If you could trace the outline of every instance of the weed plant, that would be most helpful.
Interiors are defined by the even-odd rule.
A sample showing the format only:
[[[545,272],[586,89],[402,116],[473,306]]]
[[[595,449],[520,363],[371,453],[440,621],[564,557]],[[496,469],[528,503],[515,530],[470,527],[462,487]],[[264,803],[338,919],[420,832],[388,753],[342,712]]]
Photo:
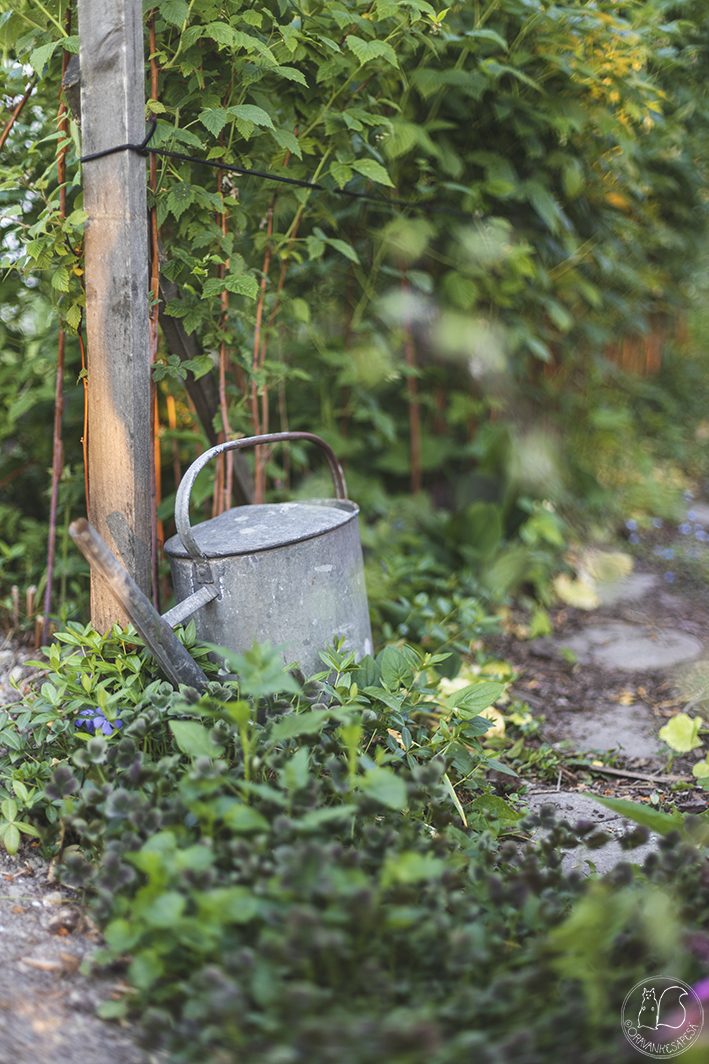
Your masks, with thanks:
[[[84,893],[106,937],[90,964],[124,972],[136,993],[99,1006],[103,1018],[140,1017],[144,1041],[176,1064],[250,1064],[447,1064],[492,1062],[619,1064],[628,1059],[618,1020],[624,995],[645,975],[664,968],[690,983],[704,974],[709,947],[706,824],[644,808],[637,814],[645,825],[625,834],[627,850],[646,840],[648,826],[662,834],[660,848],[640,867],[623,862],[602,879],[585,880],[562,867],[562,852],[584,840],[593,851],[609,839],[589,823],[556,823],[550,806],[531,818],[491,792],[485,773],[510,769],[480,745],[491,723],[478,714],[503,694],[504,685],[481,677],[444,698],[436,672],[442,657],[410,646],[390,646],[359,663],[336,647],[323,654],[323,672],[300,687],[268,647],[226,657],[232,678],[216,674],[202,697],[161,680],[130,629],[100,636],[75,624],[49,652],[49,668],[38,693],[12,709],[2,728],[3,815],[37,834],[64,884]],[[207,648],[195,648],[190,630],[182,636],[208,668]],[[20,838],[1,827],[8,849]]]

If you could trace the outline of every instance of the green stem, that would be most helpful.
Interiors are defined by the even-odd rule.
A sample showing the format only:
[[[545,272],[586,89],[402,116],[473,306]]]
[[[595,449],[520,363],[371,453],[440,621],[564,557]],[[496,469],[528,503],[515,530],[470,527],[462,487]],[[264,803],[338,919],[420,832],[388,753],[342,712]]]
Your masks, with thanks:
[[[44,6],[39,0],[33,0],[36,5],[43,13],[59,30],[62,36],[66,38],[68,34],[65,29],[61,24]]]

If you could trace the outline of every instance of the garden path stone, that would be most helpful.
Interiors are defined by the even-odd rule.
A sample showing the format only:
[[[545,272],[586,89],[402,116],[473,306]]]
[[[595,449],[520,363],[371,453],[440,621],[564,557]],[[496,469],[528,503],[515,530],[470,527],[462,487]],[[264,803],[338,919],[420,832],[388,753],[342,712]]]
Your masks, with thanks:
[[[623,603],[636,602],[640,600],[660,582],[657,574],[647,573],[631,573],[627,577],[611,582],[598,583],[595,589],[601,606],[611,606]]]
[[[598,828],[618,838],[635,825],[614,813],[593,798],[573,792],[561,790],[557,792],[531,795],[528,800],[529,809],[537,813],[545,803],[556,806],[559,819],[565,819],[573,826],[577,820],[586,820],[598,825]],[[631,850],[623,850],[619,842],[613,841],[598,849],[591,850],[582,845],[563,852],[562,867],[567,874],[574,869],[585,876],[595,871],[600,874],[608,873],[621,861],[642,865],[646,857],[658,848],[659,835],[651,834],[648,843]]]
[[[658,629],[645,625],[630,624],[621,622],[612,622],[588,627],[557,644],[560,650],[569,649],[574,653],[581,664],[595,663],[607,668],[628,671],[656,671],[696,659],[702,653],[703,647],[699,640],[684,632],[674,629]]]
[[[625,706],[613,704],[599,711],[569,715],[564,730],[564,737],[574,741],[583,752],[597,751],[602,752],[619,750],[629,758],[652,758],[666,752],[666,747],[656,736],[657,723],[651,712],[643,705],[633,705]]]

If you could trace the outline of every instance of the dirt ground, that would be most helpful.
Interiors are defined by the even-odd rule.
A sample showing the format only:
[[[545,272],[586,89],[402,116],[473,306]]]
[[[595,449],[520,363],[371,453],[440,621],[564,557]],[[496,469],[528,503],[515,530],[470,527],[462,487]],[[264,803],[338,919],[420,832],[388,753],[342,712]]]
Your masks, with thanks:
[[[544,718],[539,739],[551,745],[567,742],[571,751],[570,730],[574,716],[607,713],[609,706],[639,706],[653,723],[655,733],[675,714],[688,708],[691,715],[703,715],[709,722],[709,596],[703,587],[684,587],[679,592],[660,582],[639,601],[587,611],[568,607],[551,611],[555,629],[553,639],[521,640],[511,630],[495,638],[487,647],[509,661],[519,673],[511,689],[515,696],[529,704],[536,718]],[[560,785],[567,790],[576,788],[588,792],[645,800],[654,791],[683,811],[697,813],[709,808],[709,792],[702,791],[690,774],[699,752],[676,757],[669,773],[666,753],[634,758],[620,749],[610,761],[612,768],[638,774],[635,779],[566,764],[561,767]],[[564,649],[564,642],[584,629],[618,620],[642,627],[651,637],[664,629],[684,632],[701,642],[705,651],[693,662],[664,669],[632,671],[603,667],[596,663],[580,664]],[[646,781],[641,775],[690,777],[681,782],[670,780]],[[538,778],[529,781],[531,792],[551,785]],[[514,629],[525,620],[522,614],[512,615],[509,628]]]

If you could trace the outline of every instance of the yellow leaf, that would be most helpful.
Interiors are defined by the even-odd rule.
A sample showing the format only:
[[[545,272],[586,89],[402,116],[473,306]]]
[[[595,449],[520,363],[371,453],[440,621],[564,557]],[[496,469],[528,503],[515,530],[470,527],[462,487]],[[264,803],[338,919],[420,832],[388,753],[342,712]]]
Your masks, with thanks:
[[[605,196],[606,201],[615,208],[629,213],[632,209],[630,204],[627,198],[621,194],[614,192],[608,192]]]
[[[599,599],[594,589],[583,580],[573,579],[566,574],[561,574],[554,579],[553,586],[558,597],[567,604],[575,608],[589,610],[597,608],[599,604]]]

